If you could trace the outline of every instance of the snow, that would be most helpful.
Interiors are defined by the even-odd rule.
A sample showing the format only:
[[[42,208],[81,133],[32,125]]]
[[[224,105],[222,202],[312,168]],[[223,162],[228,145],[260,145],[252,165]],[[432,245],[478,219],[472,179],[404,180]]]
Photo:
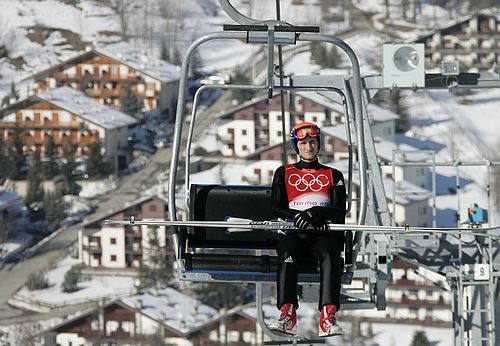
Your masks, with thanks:
[[[436,157],[436,162],[468,161],[486,163],[485,159],[493,159],[496,155],[500,141],[497,129],[500,125],[500,120],[496,115],[500,109],[499,89],[477,91],[473,94],[466,97],[470,103],[466,104],[459,102],[464,98],[454,96],[447,91],[427,91],[412,93],[411,97],[407,97],[408,109],[412,118],[412,132],[417,136],[431,139],[445,146]],[[459,209],[461,223],[467,219],[466,208],[473,203],[477,203],[481,206],[485,207],[493,205],[486,193],[486,183],[488,179],[486,166],[462,166],[458,169],[461,178],[461,188],[456,195],[441,195],[437,197],[438,215],[438,223],[445,227],[456,226],[453,210]],[[436,171],[442,182],[445,176],[448,182],[447,186],[452,185],[450,180],[454,180],[457,171],[456,167],[437,167]],[[500,220],[494,210],[490,209],[490,225],[496,225]],[[469,181],[467,185],[462,184]]]
[[[46,289],[30,291],[25,287],[21,288],[15,295],[16,298],[25,299],[55,307],[94,301],[104,297],[108,298],[124,296],[133,293],[133,278],[125,276],[94,276],[78,283],[79,290],[71,293],[63,293],[61,285],[64,281],[64,275],[74,266],[80,263],[78,260],[70,257],[66,257],[58,262],[56,266],[47,272],[45,276],[50,286]]]
[[[410,345],[412,341],[413,336],[416,331],[424,331],[431,345],[436,346],[453,346],[453,328],[441,328],[425,326],[397,324],[373,323],[371,324],[374,335],[372,341],[376,343],[375,345],[393,346],[402,345]],[[362,329],[367,330],[368,328],[368,323],[364,322],[361,326]]]
[[[106,129],[110,130],[126,126],[130,126],[136,124],[137,120],[133,117],[120,111],[104,106],[92,98],[87,96],[81,92],[69,87],[61,87],[54,89],[41,92],[36,96],[49,102],[81,117],[86,120]]]
[[[96,49],[96,51],[112,57],[115,59],[120,61],[136,70],[140,71],[163,82],[167,83],[173,81],[179,80],[180,76],[179,71],[179,67],[173,65],[165,61],[148,56],[144,53],[124,42],[120,42],[114,44],[106,45]]]
[[[190,180],[191,184],[220,184],[222,183],[230,185],[246,185],[249,183],[244,183],[242,180],[243,173],[246,165],[242,164],[219,164],[209,169],[198,173],[190,175]]]
[[[478,160],[498,152],[500,117],[499,89],[478,91],[468,97],[470,104],[461,104],[459,98],[446,91],[414,92],[406,99],[413,119],[411,137],[398,135],[397,142],[423,149],[436,149],[438,160]],[[27,64],[25,70],[17,71],[9,63],[0,63],[0,90],[7,93],[11,80],[18,81],[21,74],[26,75],[54,64],[74,53],[67,44],[61,45],[63,39],[59,32],[50,33],[42,46],[25,38],[26,28],[37,24],[54,27],[53,13],[57,13],[57,26],[82,35],[82,39],[90,43],[104,43],[120,39],[117,35],[105,36],[102,31],[120,31],[118,17],[108,8],[93,1],[80,2],[76,7],[54,0],[41,1],[3,1],[0,16],[0,45],[6,44],[10,58],[23,57]],[[454,195],[447,188],[455,188],[456,167],[437,167],[438,189],[438,226],[456,226],[454,214],[458,207],[462,220],[466,219],[465,210],[473,201],[484,207],[490,204],[485,191],[486,172],[484,168],[460,167],[461,189]],[[57,305],[69,301],[73,302],[97,299],[105,295],[128,294],[132,288],[131,278],[118,277],[99,277],[80,283],[81,290],[70,294],[61,293],[60,286],[66,271],[78,261],[66,258],[47,274],[52,286],[45,290],[30,292],[24,288],[19,292],[22,296]],[[171,39],[160,33],[175,20],[181,37],[178,50],[183,53],[193,39],[211,31],[219,31],[222,23],[232,23],[217,7],[214,0],[203,1],[186,0],[180,3],[175,15],[180,19],[167,21],[156,18],[150,36]],[[206,71],[231,69],[238,65],[248,65],[258,52],[258,48],[235,40],[225,42],[211,42],[200,47]],[[369,33],[345,39],[359,57],[362,74],[381,71],[381,45],[385,40],[385,36]],[[427,3],[422,3],[422,13],[416,18],[423,23],[417,31],[415,25],[402,20],[399,2],[391,0],[391,22],[413,29],[411,31],[398,33],[402,40],[408,40],[431,28],[435,17],[448,19],[448,12]],[[424,329],[420,326],[372,323],[374,336],[372,344],[387,345],[408,345],[415,330]],[[244,166],[232,164],[191,175],[192,183],[215,183],[240,184]],[[318,7],[310,0],[301,9],[291,7],[289,1],[283,1],[282,19],[298,25],[318,22]],[[343,69],[320,71],[320,67],[310,63],[310,53],[306,52],[296,55],[286,62],[285,74],[342,73]],[[373,17],[376,28],[384,29],[385,0],[358,0],[352,2],[363,10],[380,13]],[[431,344],[438,346],[452,345],[453,333],[451,328],[424,327]],[[253,7],[245,12],[253,17],[274,17],[274,4],[267,0],[244,2]],[[113,189],[113,182],[108,181],[85,184],[80,196],[90,197]],[[305,303],[299,310],[299,317],[306,327],[312,325],[317,313],[314,306],[307,309]],[[158,53],[158,47],[152,48],[151,42],[142,43],[137,39],[131,39],[133,45],[154,55]],[[213,136],[206,136],[197,146],[209,149],[216,149]],[[266,312],[268,319],[277,317],[277,309],[267,305]],[[152,309],[149,313],[156,315],[156,306],[146,298],[144,302]],[[136,19],[143,11],[142,4],[136,4]],[[241,8],[242,0],[233,2],[237,8]],[[368,111],[379,114],[372,105]],[[493,218],[490,224],[497,224],[500,220]],[[184,311],[184,305],[180,305],[179,312]],[[143,29],[138,26],[132,33]],[[362,328],[367,328],[367,324],[362,322]],[[459,5],[455,12],[462,11]]]
[[[3,262],[7,256],[11,255],[25,248],[27,244],[31,243],[33,236],[24,232],[17,232],[12,235],[6,240],[0,244],[0,267],[2,266]]]
[[[130,307],[135,309],[142,304],[142,313],[154,319],[159,320],[164,319],[164,324],[181,332],[186,333],[193,329],[197,328],[214,318],[217,314],[217,310],[207,305],[203,304],[195,299],[180,292],[172,288],[166,288],[154,293],[148,292],[127,297],[122,298],[121,301]]]
[[[106,193],[114,189],[118,186],[116,181],[112,179],[106,179],[108,180],[90,181],[85,181],[79,194],[80,197],[89,198],[95,197]]]
[[[389,323],[361,322],[361,332],[363,336],[368,336],[368,327],[370,324],[374,336],[371,338],[365,337],[364,342],[360,340],[352,339],[352,330],[350,321],[342,317],[342,309],[337,316],[337,320],[340,326],[345,330],[346,334],[342,337],[325,338],[326,343],[339,346],[360,345],[387,346],[410,345],[415,331],[423,330],[431,344],[437,346],[449,346],[453,345],[453,328],[432,327],[420,325],[414,325]],[[317,337],[319,314],[317,308],[317,304],[300,302],[300,306],[297,312],[297,334],[302,336]],[[263,304],[264,318],[267,324],[272,323],[278,317],[279,312],[274,305]],[[250,307],[242,310],[243,313],[256,318],[256,307]]]

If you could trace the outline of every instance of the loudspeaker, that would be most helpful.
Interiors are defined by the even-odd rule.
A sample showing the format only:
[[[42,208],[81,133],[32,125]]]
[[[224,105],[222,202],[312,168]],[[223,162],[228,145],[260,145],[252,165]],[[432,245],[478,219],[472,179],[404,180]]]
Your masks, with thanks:
[[[424,44],[383,44],[383,86],[391,88],[396,87],[425,87],[425,65]]]

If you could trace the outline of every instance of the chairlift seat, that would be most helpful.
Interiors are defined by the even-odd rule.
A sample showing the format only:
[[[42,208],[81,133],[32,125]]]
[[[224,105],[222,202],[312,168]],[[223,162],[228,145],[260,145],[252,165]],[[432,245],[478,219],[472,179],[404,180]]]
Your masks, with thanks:
[[[211,281],[248,281],[252,282],[275,281],[278,262],[274,252],[262,251],[266,254],[256,254],[256,250],[275,250],[280,235],[268,230],[252,230],[248,232],[234,232],[228,233],[226,228],[194,227],[182,230],[180,240],[186,244],[186,250],[183,256],[185,266],[184,279],[189,280],[192,276],[199,280],[206,278]],[[199,221],[220,221],[229,216],[261,221],[273,219],[271,201],[271,186],[219,185],[203,185],[193,184],[190,188],[190,220]],[[299,270],[299,282],[308,283],[319,283],[319,275],[317,262],[312,256],[305,259]],[[228,249],[237,250],[249,250],[245,251],[229,252]]]

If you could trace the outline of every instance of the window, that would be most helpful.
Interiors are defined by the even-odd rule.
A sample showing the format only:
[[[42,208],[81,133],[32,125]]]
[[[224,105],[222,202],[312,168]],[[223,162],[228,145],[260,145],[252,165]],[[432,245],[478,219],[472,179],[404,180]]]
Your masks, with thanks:
[[[245,130],[242,130],[242,135],[246,135],[247,134],[247,130],[243,129]]]
[[[114,245],[115,243],[116,245],[116,238],[110,238],[110,244]]]
[[[244,151],[248,150],[248,149],[247,145],[242,145],[242,150]]]
[[[158,209],[156,204],[150,204],[148,209],[149,209],[150,212],[156,212]]]
[[[116,255],[111,255],[110,258],[111,262],[116,262],[117,258]]]

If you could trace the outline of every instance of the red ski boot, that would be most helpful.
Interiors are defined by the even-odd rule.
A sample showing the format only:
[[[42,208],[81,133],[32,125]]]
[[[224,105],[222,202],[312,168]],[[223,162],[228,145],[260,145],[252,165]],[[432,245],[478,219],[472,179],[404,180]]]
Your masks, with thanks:
[[[335,314],[336,314],[336,305],[324,305],[321,310],[320,314],[319,327],[319,337],[325,337],[337,335],[343,335],[344,331],[337,323]]]
[[[296,335],[297,323],[296,310],[294,304],[283,304],[280,309],[281,313],[279,319],[271,324],[269,327],[272,331],[284,334]]]

